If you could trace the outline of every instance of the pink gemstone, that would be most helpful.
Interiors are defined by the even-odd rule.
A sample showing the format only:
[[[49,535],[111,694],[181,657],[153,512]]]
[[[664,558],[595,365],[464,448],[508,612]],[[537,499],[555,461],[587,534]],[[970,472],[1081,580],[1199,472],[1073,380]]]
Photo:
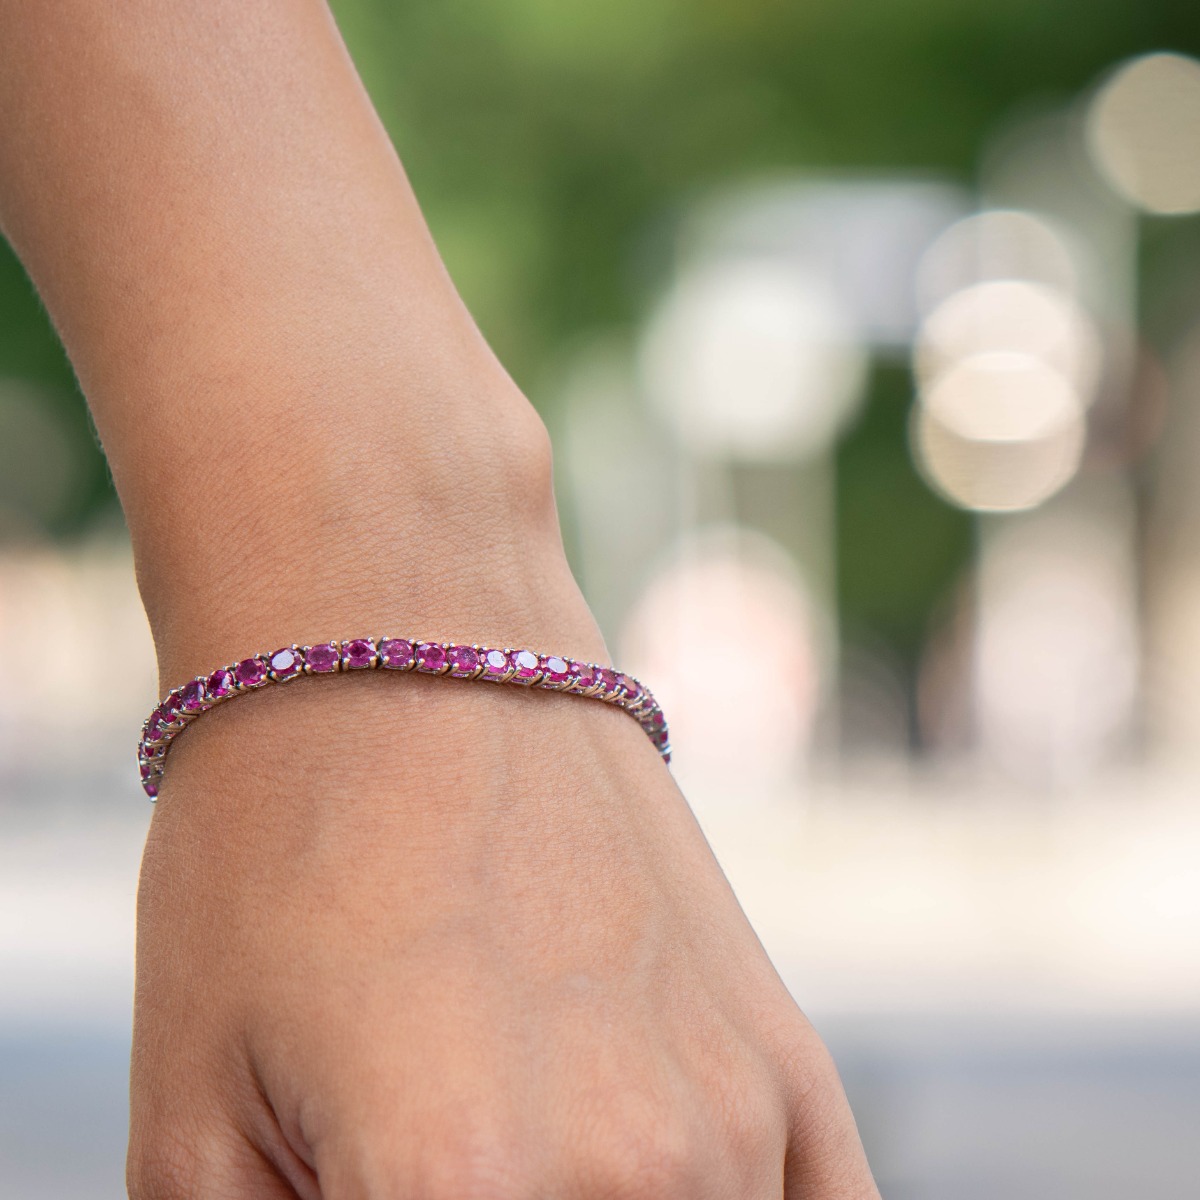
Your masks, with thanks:
[[[153,740],[158,740],[162,735],[162,727],[161,718],[158,710],[155,710],[148,721],[145,733],[145,738]]]
[[[245,687],[255,687],[261,685],[267,678],[267,666],[258,656],[240,661],[236,666],[234,673],[239,684]]]
[[[339,657],[338,650],[334,643],[324,643],[309,647],[305,654],[305,659],[308,667],[312,672],[323,673],[334,672],[338,669]]]
[[[451,666],[451,673],[457,675],[467,675],[472,674],[479,668],[479,654],[473,647],[462,645],[452,645],[447,651],[446,656]]]
[[[440,644],[424,642],[417,645],[415,650],[417,669],[424,672],[435,673],[440,671],[447,665],[447,657],[446,650]]]
[[[152,768],[148,762],[141,762],[139,767],[141,779],[144,781],[150,778],[152,773]]]
[[[384,668],[401,670],[409,668],[414,662],[414,647],[412,642],[405,639],[382,639],[379,644],[379,650]]]
[[[665,724],[665,717],[662,710],[655,710],[649,716],[647,723],[652,730],[660,730],[664,728]]]
[[[299,673],[303,665],[303,660],[300,654],[290,647],[285,647],[278,650],[271,655],[269,660],[271,672],[279,679],[289,678]]]
[[[618,681],[625,691],[624,703],[629,706],[635,706],[643,695],[642,689],[634,679],[626,674],[622,673],[618,675]]]
[[[484,678],[497,679],[507,674],[509,667],[508,657],[502,651],[494,649],[484,651]]]
[[[556,656],[543,656],[540,663],[543,674],[543,683],[558,684],[565,682],[569,675],[570,669],[568,662],[560,657]]]
[[[220,668],[207,679],[206,691],[210,699],[218,699],[229,695],[234,690],[235,680],[232,672],[224,668]]]
[[[158,709],[165,724],[179,721],[178,713],[182,706],[182,699],[178,692],[171,692]]]
[[[606,693],[612,693],[616,691],[619,686],[616,673],[610,669],[602,668],[596,671],[596,681],[602,684]]]
[[[144,791],[149,798],[154,799],[158,797],[158,787],[156,782],[147,780],[143,784]]]
[[[537,677],[540,666],[538,656],[529,650],[517,650],[510,653],[510,662],[514,670],[514,678],[521,680],[531,680]]]
[[[207,707],[205,700],[205,679],[196,679],[191,681],[183,687],[181,694],[182,707],[184,711],[196,713]]]
[[[375,657],[375,648],[373,642],[368,639],[356,639],[343,643],[342,662],[347,669],[364,669],[370,667]]]
[[[596,681],[595,671],[590,665],[572,660],[571,666],[571,674],[576,677],[577,681],[576,687],[580,690],[586,690],[594,685]]]

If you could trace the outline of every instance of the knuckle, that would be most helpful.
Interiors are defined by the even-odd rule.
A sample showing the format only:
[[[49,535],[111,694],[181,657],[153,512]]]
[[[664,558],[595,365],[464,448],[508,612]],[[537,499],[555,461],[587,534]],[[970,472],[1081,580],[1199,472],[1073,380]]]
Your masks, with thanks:
[[[809,1041],[802,1059],[793,1071],[790,1121],[792,1138],[805,1146],[809,1160],[833,1163],[858,1161],[861,1156],[861,1147],[855,1122],[836,1065],[830,1052],[814,1035]]]
[[[761,1169],[764,1163],[781,1163],[789,1135],[789,1093],[781,1078],[780,1065],[771,1050],[756,1039],[729,1037],[720,1047],[711,1048],[700,1074],[711,1136],[705,1139],[736,1172]]]
[[[463,1159],[443,1158],[425,1164],[413,1189],[403,1194],[407,1200],[410,1195],[418,1200],[507,1200],[525,1193],[519,1189],[517,1171],[507,1155],[496,1155],[486,1158]]]
[[[415,1196],[422,1200],[505,1200],[521,1193],[519,1189],[523,1168],[513,1141],[505,1137],[489,1119],[460,1120],[429,1143],[429,1151],[420,1158]]]
[[[170,1132],[157,1132],[152,1135],[131,1139],[126,1162],[126,1180],[130,1200],[178,1200],[196,1195],[203,1172],[200,1152],[191,1140]]]
[[[663,1115],[661,1110],[643,1123],[611,1122],[594,1131],[590,1140],[592,1150],[585,1156],[586,1194],[610,1200],[665,1200],[694,1196],[697,1149],[685,1126]]]
[[[724,1142],[734,1162],[745,1165],[756,1165],[782,1159],[787,1139],[787,1125],[784,1107],[779,1099],[766,1094],[743,1092],[725,1101],[720,1116]]]
[[[784,1049],[785,1069],[789,1092],[798,1100],[818,1110],[842,1094],[841,1079],[833,1057],[821,1039],[808,1027]]]
[[[522,1165],[514,1147],[484,1128],[459,1124],[449,1128],[424,1127],[419,1143],[398,1144],[394,1137],[374,1137],[355,1154],[356,1163],[341,1172],[341,1186],[333,1190],[340,1196],[378,1200],[507,1200],[526,1195],[522,1187]]]

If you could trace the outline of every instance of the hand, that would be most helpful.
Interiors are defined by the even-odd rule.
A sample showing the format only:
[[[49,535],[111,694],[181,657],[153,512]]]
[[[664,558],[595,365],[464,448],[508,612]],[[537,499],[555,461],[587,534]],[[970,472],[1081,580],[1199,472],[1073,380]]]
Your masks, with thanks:
[[[780,983],[654,748],[624,714],[566,696],[375,673],[300,682],[251,697],[205,716],[176,745],[147,847],[140,894],[130,1179],[133,1200],[197,1197],[441,1198],[448,1200],[615,1200],[619,1198],[866,1200],[876,1193],[837,1076],[825,1050]]]

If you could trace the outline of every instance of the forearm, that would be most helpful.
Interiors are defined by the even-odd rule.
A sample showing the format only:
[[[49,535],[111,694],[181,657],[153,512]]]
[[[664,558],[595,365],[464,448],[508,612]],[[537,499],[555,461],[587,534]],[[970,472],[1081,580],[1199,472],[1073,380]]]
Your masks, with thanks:
[[[0,73],[0,223],[24,260],[63,338],[86,393],[133,533],[140,580],[166,672],[191,672],[262,642],[320,637],[405,622],[445,636],[568,636],[568,629],[519,629],[530,591],[517,570],[549,571],[557,539],[543,430],[478,334],[440,263],[396,155],[373,112],[324,5],[313,0],[117,0],[62,0],[50,6],[0,0],[6,69]],[[546,608],[581,608],[567,579],[553,571]]]

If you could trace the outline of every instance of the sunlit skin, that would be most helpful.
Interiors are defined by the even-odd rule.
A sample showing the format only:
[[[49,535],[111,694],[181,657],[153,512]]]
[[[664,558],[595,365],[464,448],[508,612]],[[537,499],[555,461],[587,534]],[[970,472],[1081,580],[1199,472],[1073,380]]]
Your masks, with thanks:
[[[178,743],[151,829],[140,884],[129,1181],[132,1196],[646,1200],[866,1200],[876,1194],[835,1069],[766,958],[655,749],[627,716],[567,697],[366,673],[294,684],[212,712]],[[85,388],[125,508],[165,687],[257,648],[391,630],[553,649],[597,661],[609,657],[560,547],[545,429],[483,342],[442,267],[401,169],[323,5],[313,0],[54,0],[0,0],[0,221],[42,294]]]

